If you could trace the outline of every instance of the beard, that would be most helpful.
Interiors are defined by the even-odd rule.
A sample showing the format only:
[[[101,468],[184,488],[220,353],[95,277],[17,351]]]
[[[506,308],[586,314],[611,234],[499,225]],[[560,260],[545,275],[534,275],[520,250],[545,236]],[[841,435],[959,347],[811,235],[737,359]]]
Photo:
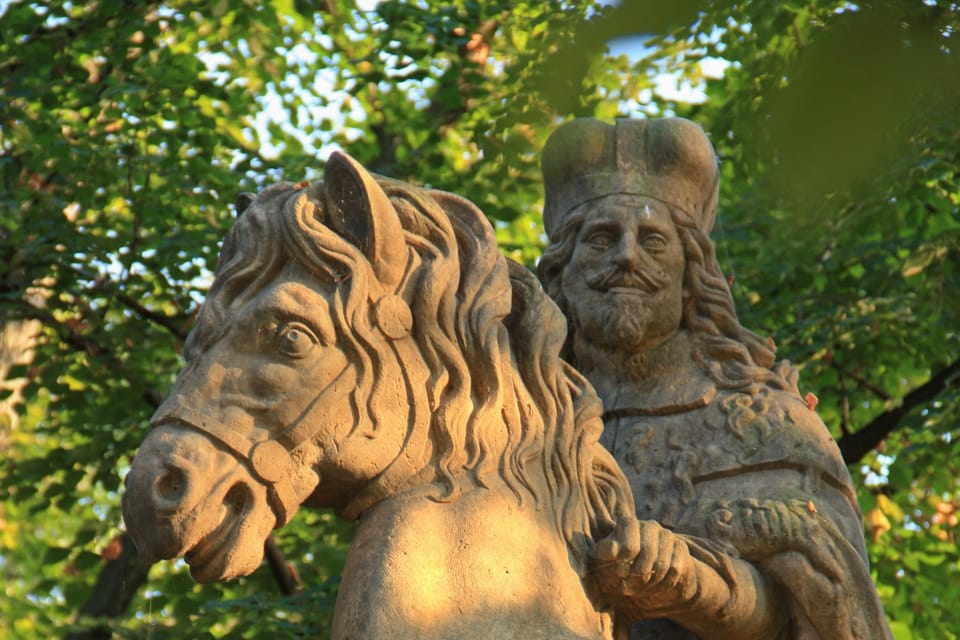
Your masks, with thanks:
[[[667,274],[659,268],[648,269],[624,270],[614,267],[588,271],[584,274],[576,295],[567,301],[574,330],[596,345],[615,349],[640,347],[656,320],[655,315],[662,309],[661,294],[668,281]]]
[[[616,349],[630,349],[640,346],[649,332],[653,313],[647,297],[634,294],[607,294],[602,301],[588,300],[581,304],[570,304],[571,321],[576,332],[586,338],[595,345]]]

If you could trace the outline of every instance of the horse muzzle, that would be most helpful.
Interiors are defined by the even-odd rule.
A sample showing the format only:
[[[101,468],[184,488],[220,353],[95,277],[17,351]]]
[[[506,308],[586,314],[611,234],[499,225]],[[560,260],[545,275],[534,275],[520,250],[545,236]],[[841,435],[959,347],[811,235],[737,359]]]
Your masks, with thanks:
[[[246,509],[246,498],[254,494],[244,473],[238,473],[232,457],[220,450],[200,434],[172,423],[152,431],[140,447],[125,481],[126,489],[123,499],[124,519],[144,559],[155,560],[175,557],[189,550],[196,538],[212,528],[206,519],[220,519],[229,504],[229,511],[243,513]]]

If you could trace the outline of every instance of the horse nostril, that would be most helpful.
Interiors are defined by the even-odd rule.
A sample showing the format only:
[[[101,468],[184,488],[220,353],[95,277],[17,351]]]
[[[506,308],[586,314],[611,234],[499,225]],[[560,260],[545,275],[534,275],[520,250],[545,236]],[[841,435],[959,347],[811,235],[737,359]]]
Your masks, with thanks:
[[[224,498],[224,505],[234,513],[239,515],[243,513],[253,497],[249,488],[241,483],[237,483],[228,492]]]
[[[177,468],[169,467],[157,480],[155,484],[155,490],[158,497],[166,501],[175,501],[181,497],[185,489],[186,483],[186,479],[184,473]]]

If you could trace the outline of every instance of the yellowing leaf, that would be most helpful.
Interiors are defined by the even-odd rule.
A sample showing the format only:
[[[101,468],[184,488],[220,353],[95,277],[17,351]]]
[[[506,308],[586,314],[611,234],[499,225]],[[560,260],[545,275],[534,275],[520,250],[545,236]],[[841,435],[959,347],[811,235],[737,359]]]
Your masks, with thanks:
[[[903,520],[905,515],[902,509],[886,495],[881,494],[877,498],[877,506],[882,512],[899,522]]]

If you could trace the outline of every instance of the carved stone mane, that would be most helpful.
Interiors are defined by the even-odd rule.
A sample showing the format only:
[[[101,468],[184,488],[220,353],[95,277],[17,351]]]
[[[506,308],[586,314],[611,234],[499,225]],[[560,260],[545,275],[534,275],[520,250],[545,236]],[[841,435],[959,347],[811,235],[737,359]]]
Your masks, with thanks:
[[[566,331],[564,318],[529,272],[500,255],[491,228],[475,205],[453,194],[422,189],[378,176],[376,181],[399,216],[406,254],[399,265],[376,265],[349,239],[353,232],[320,204],[330,200],[321,182],[302,189],[286,182],[268,187],[245,212],[225,240],[211,293],[187,348],[191,353],[217,337],[201,329],[223,327],[231,308],[252,298],[276,278],[290,259],[336,290],[330,315],[337,342],[348,349],[350,358],[360,365],[353,400],[356,433],[371,433],[385,427],[378,418],[378,409],[395,389],[381,384],[385,372],[411,370],[396,346],[379,338],[377,312],[406,314],[401,298],[410,310],[409,326],[428,372],[425,386],[406,385],[413,419],[405,450],[374,484],[340,511],[348,519],[413,480],[432,459],[445,490],[432,499],[452,501],[467,487],[485,486],[492,475],[500,476],[522,502],[527,490],[540,508],[555,510],[557,529],[566,540],[574,557],[582,563],[589,540],[607,536],[631,499],[617,469],[597,442],[602,429],[599,402],[582,377],[559,358]]]
[[[635,551],[639,536],[629,484],[601,444],[600,404],[590,385],[558,357],[566,332],[564,319],[529,272],[500,255],[491,226],[476,207],[460,197],[372,176],[347,155],[333,154],[320,181],[307,185],[278,184],[242,201],[240,218],[225,240],[213,284],[185,350],[187,362],[128,475],[124,515],[139,548],[156,559],[184,555],[198,581],[223,580],[252,571],[258,565],[269,529],[286,524],[301,504],[332,508],[342,517],[360,520],[343,571],[331,635],[336,638],[405,638],[421,640],[549,637],[574,640],[612,638],[614,619],[590,600],[586,567],[596,542]]]

